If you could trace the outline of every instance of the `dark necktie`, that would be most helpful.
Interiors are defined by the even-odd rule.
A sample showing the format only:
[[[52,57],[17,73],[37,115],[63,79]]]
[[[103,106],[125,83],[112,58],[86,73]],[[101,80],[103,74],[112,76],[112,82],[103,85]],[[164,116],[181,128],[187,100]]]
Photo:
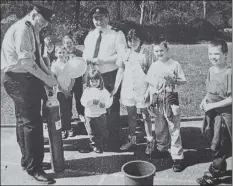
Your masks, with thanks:
[[[99,57],[98,56],[99,50],[102,37],[102,31],[99,31],[99,37],[97,39],[94,53],[93,58]]]

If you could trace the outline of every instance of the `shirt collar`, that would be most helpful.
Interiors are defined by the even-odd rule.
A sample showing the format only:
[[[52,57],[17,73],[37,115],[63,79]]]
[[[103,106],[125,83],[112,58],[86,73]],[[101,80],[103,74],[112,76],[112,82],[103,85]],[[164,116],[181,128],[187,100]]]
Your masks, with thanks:
[[[102,33],[104,34],[110,31],[112,27],[113,26],[107,25],[107,27],[103,29],[101,29]],[[100,30],[98,29],[96,29],[96,31],[98,34]]]

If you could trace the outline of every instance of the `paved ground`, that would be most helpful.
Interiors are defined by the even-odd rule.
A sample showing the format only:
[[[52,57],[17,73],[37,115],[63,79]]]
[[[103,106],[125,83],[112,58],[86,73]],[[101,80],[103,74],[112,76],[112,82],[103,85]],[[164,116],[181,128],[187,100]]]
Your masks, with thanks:
[[[102,154],[90,153],[82,154],[77,151],[80,146],[88,143],[88,139],[86,135],[79,135],[73,138],[69,138],[63,141],[64,143],[64,154],[66,161],[66,169],[61,173],[55,173],[51,170],[45,171],[55,178],[56,182],[55,185],[124,185],[124,174],[120,171],[123,164],[131,160],[139,159],[146,160],[143,152],[145,147],[143,136],[144,134],[139,126],[138,129],[139,145],[135,152],[127,152],[121,153],[109,152],[105,152]],[[181,132],[185,154],[185,162],[187,166],[183,172],[179,173],[174,173],[171,168],[172,166],[172,162],[170,158],[162,159],[153,159],[152,162],[156,167],[157,170],[154,179],[154,185],[194,185],[196,184],[195,180],[202,175],[204,171],[206,171],[210,163],[210,151],[207,143],[201,134],[200,128],[201,122],[199,121],[193,121],[191,122],[183,122]],[[16,141],[15,132],[15,128],[1,128],[1,185],[34,185],[38,184],[22,170],[19,163],[20,161],[20,151]],[[49,163],[50,159],[49,144],[45,145],[45,156],[44,161]],[[232,169],[231,158],[228,158],[228,170],[233,170]],[[230,184],[232,179],[228,177],[224,180],[225,184]],[[122,129],[122,135],[124,136],[127,129]],[[47,135],[47,131],[45,129],[45,136]],[[230,176],[233,172],[229,171]]]

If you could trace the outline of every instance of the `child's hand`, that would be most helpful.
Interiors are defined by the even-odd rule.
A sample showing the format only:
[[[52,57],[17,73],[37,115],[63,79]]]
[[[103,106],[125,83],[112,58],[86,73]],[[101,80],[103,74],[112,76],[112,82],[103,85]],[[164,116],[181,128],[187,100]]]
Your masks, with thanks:
[[[175,78],[172,77],[168,75],[163,78],[165,79],[167,83],[174,85],[176,83]]]
[[[207,103],[206,101],[203,105],[203,110],[206,112],[213,109],[214,108],[212,103]]]
[[[99,100],[95,99],[93,101],[93,105],[98,105],[99,104]]]
[[[100,108],[104,108],[105,106],[105,104],[101,102],[99,102],[99,104]]]
[[[116,94],[117,90],[114,88],[112,92],[110,93],[110,97],[114,96]]]
[[[204,98],[201,103],[200,105],[200,109],[204,111],[204,107],[203,107],[205,103],[206,105],[206,99]]]

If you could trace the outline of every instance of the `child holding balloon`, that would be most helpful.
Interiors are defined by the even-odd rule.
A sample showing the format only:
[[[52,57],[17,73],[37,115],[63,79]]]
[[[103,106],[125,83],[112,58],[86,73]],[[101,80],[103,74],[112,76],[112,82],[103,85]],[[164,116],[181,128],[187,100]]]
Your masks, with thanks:
[[[62,73],[66,63],[67,62],[65,49],[63,46],[59,45],[55,47],[55,54],[57,58],[57,60],[52,63],[51,67],[51,71],[58,80],[60,84],[58,89],[57,96],[60,106],[60,111],[62,130],[62,138],[65,139],[68,137],[68,131],[71,130],[72,107],[72,96],[71,91],[73,87],[75,80],[71,78],[69,78],[62,76]]]

